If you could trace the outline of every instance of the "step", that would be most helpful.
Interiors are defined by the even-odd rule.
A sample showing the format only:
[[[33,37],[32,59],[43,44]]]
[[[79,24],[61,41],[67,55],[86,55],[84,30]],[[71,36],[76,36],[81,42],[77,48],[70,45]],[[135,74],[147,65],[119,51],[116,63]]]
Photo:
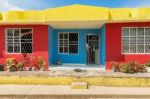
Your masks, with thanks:
[[[72,82],[71,84],[71,88],[74,89],[88,89],[88,85],[87,82]]]

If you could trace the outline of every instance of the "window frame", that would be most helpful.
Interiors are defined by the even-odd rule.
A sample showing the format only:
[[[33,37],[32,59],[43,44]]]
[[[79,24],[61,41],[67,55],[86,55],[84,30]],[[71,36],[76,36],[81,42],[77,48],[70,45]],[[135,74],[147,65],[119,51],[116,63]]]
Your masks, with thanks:
[[[122,55],[147,55],[150,54],[150,53],[147,53],[145,52],[145,46],[146,44],[145,44],[145,38],[146,36],[145,36],[145,30],[146,28],[150,28],[150,27],[138,27],[136,26],[136,27],[123,27],[121,28],[121,53]],[[130,33],[130,30],[131,28],[136,28],[136,32],[138,28],[144,28],[144,53],[138,53],[136,52],[136,53],[130,53],[130,52],[126,53],[123,52],[123,30],[124,28],[128,28],[129,29],[129,33]],[[130,42],[129,42],[129,51],[130,51]],[[137,43],[137,39],[136,39],[136,43]],[[137,49],[137,45],[136,45],[136,49]],[[147,44],[147,45],[150,45],[150,44]],[[130,34],[129,34],[130,35]],[[130,37],[130,36],[129,37]]]
[[[20,43],[20,52],[19,53],[15,53],[13,52],[13,53],[9,53],[7,49],[7,31],[8,29],[13,29],[14,32],[14,29],[19,29],[19,31],[21,31],[21,29],[31,29],[32,30],[32,53],[29,53],[29,54],[33,54],[34,46],[33,45],[35,45],[33,44],[33,40],[34,40],[34,29],[33,28],[26,28],[26,27],[23,27],[23,28],[5,28],[5,54],[23,54],[23,53],[21,53],[21,43]],[[20,39],[22,38],[19,36]],[[19,33],[20,34],[20,33]],[[14,38],[14,37],[13,37]],[[28,53],[27,53],[28,54]]]
[[[58,32],[58,44],[57,42],[58,46],[57,49],[58,47],[58,54],[71,54],[72,55],[80,53],[79,52],[79,32]],[[68,34],[68,40],[69,38],[69,34],[72,33],[77,33],[78,35],[78,45],[77,43],[78,47],[78,52],[76,53],[69,53],[69,46],[68,48],[68,53],[66,53],[62,52],[64,53],[60,53],[59,48],[59,39],[60,41],[59,36],[61,33]],[[68,44],[69,45],[69,41]]]

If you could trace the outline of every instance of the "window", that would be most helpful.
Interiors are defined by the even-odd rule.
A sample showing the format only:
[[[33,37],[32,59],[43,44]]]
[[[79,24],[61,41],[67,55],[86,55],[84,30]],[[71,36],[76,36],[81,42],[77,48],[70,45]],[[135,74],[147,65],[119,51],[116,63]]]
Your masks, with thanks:
[[[59,33],[59,45],[58,43],[59,47],[59,53],[78,53],[78,33]]]
[[[132,27],[127,28],[129,27],[124,27],[122,30],[122,53],[150,53],[150,28],[146,27],[136,27],[130,28]]]
[[[20,29],[8,28],[10,29],[6,29],[6,49],[7,53],[32,53],[32,37],[33,33],[32,29]]]

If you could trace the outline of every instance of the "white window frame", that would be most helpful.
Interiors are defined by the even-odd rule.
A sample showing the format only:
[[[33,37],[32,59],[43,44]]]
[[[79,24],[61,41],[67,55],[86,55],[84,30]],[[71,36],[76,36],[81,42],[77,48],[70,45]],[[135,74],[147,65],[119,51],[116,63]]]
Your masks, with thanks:
[[[146,28],[150,28],[150,27],[122,27],[121,32],[121,54],[124,55],[128,54],[126,55],[130,54],[129,55],[135,54],[133,55],[138,54],[150,54],[150,53],[146,53],[145,50],[145,45],[150,45],[150,44],[145,44],[145,36],[146,38],[145,34],[145,30]],[[144,28],[144,53],[136,53],[138,52],[134,53],[130,53],[130,41],[129,44],[129,53],[124,53],[123,50],[123,30],[124,28],[128,28],[129,30],[129,42],[130,40],[130,28],[136,28],[136,33],[137,31],[137,29],[140,28]],[[136,46],[136,52],[137,50],[137,45]],[[137,39],[136,38],[136,42],[137,44]],[[137,32],[136,35],[137,37]]]
[[[32,31],[32,53],[29,54],[32,54],[33,52],[33,47],[34,49],[33,42],[33,36],[34,38],[33,34],[34,34],[33,28],[9,28],[5,28],[5,53],[8,54],[22,54],[21,51],[21,42],[20,45],[20,51],[21,52],[17,53],[12,52],[14,53],[9,53],[7,49],[8,48],[7,43],[7,30],[9,29],[13,29],[13,33],[14,31],[14,29],[19,29],[19,31],[21,31],[21,29],[31,29]],[[22,40],[21,39],[20,33],[22,32],[19,32],[19,35],[20,39],[18,40]],[[14,38],[14,36],[12,37]],[[13,39],[13,40],[14,40],[15,39]],[[13,44],[14,46],[14,43]],[[13,46],[13,48],[14,48],[14,47]]]
[[[58,54],[77,54],[79,53],[79,32],[58,32]],[[63,53],[65,52],[61,53],[60,53],[59,48],[59,40],[60,42],[59,36],[61,33],[68,34],[68,41],[69,39],[69,34],[72,33],[77,33],[78,35],[78,45],[77,43],[78,47],[78,52],[76,53],[69,53],[69,41],[68,44],[68,53]],[[63,46],[64,48],[64,45]]]

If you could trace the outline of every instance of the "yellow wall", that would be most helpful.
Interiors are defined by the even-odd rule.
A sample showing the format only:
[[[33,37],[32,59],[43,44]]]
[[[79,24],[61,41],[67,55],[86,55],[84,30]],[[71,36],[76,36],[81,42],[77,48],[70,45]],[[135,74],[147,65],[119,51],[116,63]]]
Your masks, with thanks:
[[[130,9],[128,8],[111,8],[113,9],[109,9],[109,13],[110,15],[109,19],[112,20],[126,20],[130,19]]]
[[[34,22],[44,22],[45,18],[45,16],[44,11],[26,11],[25,13],[24,11],[23,20],[24,21],[31,22],[29,21]]]
[[[10,22],[12,22],[21,21],[23,17],[23,12],[21,11],[11,11],[7,12],[4,12],[2,13],[3,21]]]
[[[150,19],[150,8],[135,8],[131,9],[131,18],[134,19]]]
[[[82,5],[76,4],[74,5],[66,6],[62,7],[52,8],[44,10],[38,11],[13,11],[3,12],[1,16],[1,12],[0,14],[0,22],[41,22],[58,21],[106,21],[116,21],[120,20],[124,21],[133,20],[139,20],[150,19],[150,8],[111,8],[101,7]]]
[[[0,20],[2,20],[2,13],[0,13]]]
[[[45,10],[45,12],[46,18],[45,16],[46,21],[74,21],[89,20],[108,20],[108,8],[100,7],[87,6],[77,5],[74,5],[70,6],[62,7],[50,9]]]

